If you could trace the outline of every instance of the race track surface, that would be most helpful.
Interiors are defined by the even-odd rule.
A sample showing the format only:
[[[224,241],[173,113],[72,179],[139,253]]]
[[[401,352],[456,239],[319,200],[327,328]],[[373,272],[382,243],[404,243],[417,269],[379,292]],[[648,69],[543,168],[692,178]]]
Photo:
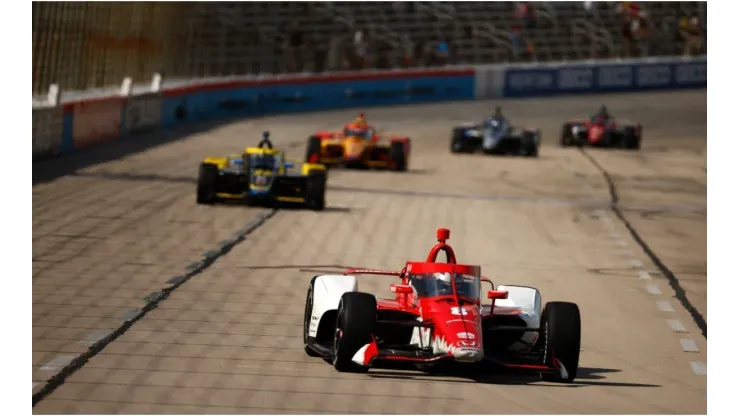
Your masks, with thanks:
[[[410,135],[413,140],[409,173],[331,171],[326,212],[271,210],[233,206],[196,206],[194,193],[197,165],[203,156],[230,153],[256,141],[265,128],[295,158],[303,157],[305,137],[314,129],[340,127],[356,110],[200,125],[197,131],[184,130],[152,135],[83,154],[34,166],[33,209],[33,349],[34,413],[489,413],[652,413],[685,414],[706,413],[706,279],[706,91],[651,94],[497,101],[515,124],[541,127],[545,140],[539,160],[449,154],[449,133],[454,124],[480,118],[492,110],[493,102],[472,102],[365,110],[370,121],[381,129]],[[302,348],[302,322],[306,288],[312,276],[354,266],[399,269],[407,259],[423,260],[432,244],[437,227],[448,227],[460,262],[482,264],[484,274],[499,284],[521,284],[539,288],[544,300],[574,301],[580,305],[583,322],[581,369],[574,385],[549,384],[532,377],[494,375],[477,379],[375,369],[364,375],[339,374],[326,362],[306,356]],[[641,152],[561,149],[556,143],[562,121],[592,113],[604,101],[617,117],[642,121],[646,133]],[[360,289],[389,297],[389,278],[362,277]]]

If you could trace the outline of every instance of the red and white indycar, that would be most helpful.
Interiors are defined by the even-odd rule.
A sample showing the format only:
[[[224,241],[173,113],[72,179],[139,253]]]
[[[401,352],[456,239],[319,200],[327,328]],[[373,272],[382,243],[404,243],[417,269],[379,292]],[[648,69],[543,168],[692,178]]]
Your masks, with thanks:
[[[502,367],[539,373],[544,380],[570,382],[576,377],[580,352],[581,325],[579,308],[576,304],[567,302],[548,302],[542,310],[540,292],[534,288],[510,285],[494,287],[490,280],[480,276],[480,266],[457,264],[454,250],[446,243],[450,233],[448,229],[438,229],[437,234],[438,243],[431,250],[425,262],[407,262],[400,272],[351,268],[342,275],[319,275],[311,280],[307,294],[304,321],[304,342],[307,355],[328,359],[339,372],[362,372],[396,362],[410,362],[422,369],[450,363],[477,369]],[[374,295],[358,291],[357,274],[393,275],[401,281],[389,287],[395,299],[377,299]],[[482,305],[480,297],[482,280],[492,286],[486,297],[492,300],[492,304]],[[447,263],[435,262],[440,251],[446,253]]]
[[[560,143],[562,147],[575,146],[581,147],[585,146],[615,148],[621,148],[635,150],[640,149],[642,138],[642,127],[639,123],[627,122],[617,123],[613,118],[593,117],[591,119],[585,120],[574,120],[564,123],[561,134]]]

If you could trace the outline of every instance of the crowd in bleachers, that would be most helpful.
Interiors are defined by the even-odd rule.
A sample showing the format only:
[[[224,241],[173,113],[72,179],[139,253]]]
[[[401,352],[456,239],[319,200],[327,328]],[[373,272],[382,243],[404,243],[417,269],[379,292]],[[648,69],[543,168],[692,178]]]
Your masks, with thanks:
[[[626,58],[630,57],[704,53],[705,2],[587,2],[364,2],[360,3],[342,2],[303,3],[300,7],[300,18],[310,17],[304,25],[293,21],[286,31],[276,33],[284,46],[279,52],[285,59],[283,70],[288,71],[435,66],[459,63],[490,63],[494,62],[568,60],[616,57]]]
[[[400,68],[468,64],[538,61],[542,62],[644,56],[704,55],[706,48],[706,2],[498,2],[494,1],[448,2],[347,2],[278,2],[250,1],[246,2],[97,3],[93,6],[66,2],[34,3],[34,93],[44,93],[50,84],[59,83],[65,90],[117,86],[123,77],[132,76],[136,82],[147,82],[156,71],[170,79],[254,74]]]

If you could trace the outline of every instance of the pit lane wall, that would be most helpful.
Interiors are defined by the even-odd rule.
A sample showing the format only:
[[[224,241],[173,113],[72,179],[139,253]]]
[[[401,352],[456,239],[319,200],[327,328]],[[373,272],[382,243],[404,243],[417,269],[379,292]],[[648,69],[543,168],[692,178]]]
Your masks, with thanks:
[[[119,95],[69,101],[56,106],[33,109],[33,159],[38,160],[65,155],[90,146],[111,141],[126,140],[141,132],[173,127],[193,122],[230,117],[256,117],[272,114],[330,110],[339,108],[364,107],[510,97],[534,97],[590,93],[633,92],[647,90],[668,90],[688,88],[706,88],[706,57],[694,59],[672,59],[633,61],[608,61],[565,64],[515,65],[491,65],[424,70],[409,70],[347,74],[297,75],[276,77],[217,79],[165,84],[164,88],[126,96]]]

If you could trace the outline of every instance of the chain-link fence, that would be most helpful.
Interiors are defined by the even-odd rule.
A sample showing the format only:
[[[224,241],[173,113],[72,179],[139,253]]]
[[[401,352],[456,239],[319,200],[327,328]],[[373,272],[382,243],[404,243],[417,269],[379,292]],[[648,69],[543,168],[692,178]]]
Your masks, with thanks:
[[[34,2],[32,8],[33,30],[33,94],[46,93],[50,84],[58,83],[63,90],[83,90],[119,85],[125,76],[131,76],[136,81],[146,81],[157,71],[175,70],[183,59],[185,52],[183,42],[187,34],[184,23],[193,3],[163,2],[159,3],[139,2]]]
[[[157,71],[167,80],[215,77],[252,74],[414,66],[438,65],[420,57],[430,56],[442,39],[450,45],[450,58],[443,63],[484,63],[509,61],[513,50],[511,33],[500,28],[510,23],[512,3],[476,2],[448,4],[422,2],[405,5],[399,2],[247,2],[33,2],[33,95],[46,93],[52,83],[67,91],[116,88],[129,75],[135,83],[147,83]],[[608,39],[607,57],[614,55],[613,44],[619,33],[619,17],[608,6],[596,14],[588,14],[578,2],[548,2],[543,25],[529,29],[539,60],[572,60],[592,57],[597,25]],[[663,45],[672,48],[682,42],[674,39],[677,23],[681,6],[692,10],[703,7],[699,1],[652,8],[656,18],[665,24]],[[358,29],[368,31],[367,44],[359,51],[353,40]],[[572,23],[578,16],[587,23],[591,30],[574,31]],[[658,42],[660,33],[651,36]]]

